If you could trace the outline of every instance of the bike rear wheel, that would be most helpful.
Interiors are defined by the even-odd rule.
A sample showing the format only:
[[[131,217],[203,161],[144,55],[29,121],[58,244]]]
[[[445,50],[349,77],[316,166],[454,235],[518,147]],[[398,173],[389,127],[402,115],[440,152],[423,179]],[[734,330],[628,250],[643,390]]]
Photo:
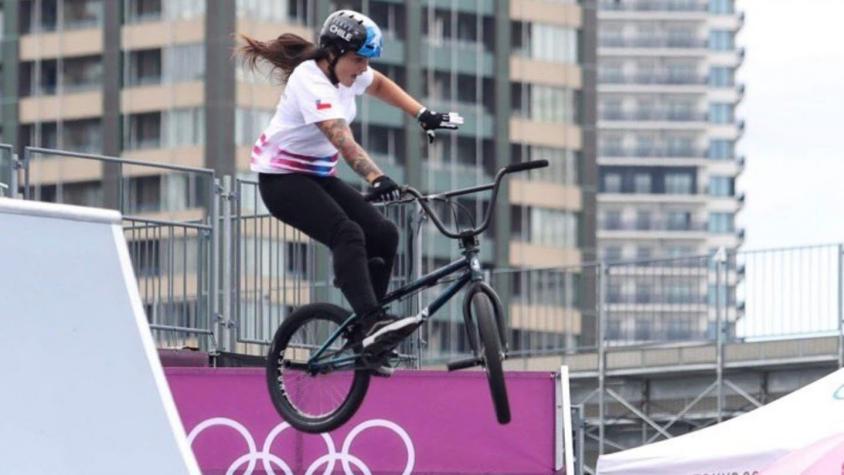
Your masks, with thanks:
[[[332,370],[328,369],[323,372],[314,372],[308,369],[306,364],[309,359],[343,323],[351,315],[347,310],[330,304],[317,303],[303,306],[287,316],[276,332],[267,355],[266,376],[270,397],[277,412],[294,428],[309,433],[319,433],[336,429],[353,416],[362,402],[368,388],[370,377],[369,370],[350,368]],[[348,342],[345,335],[340,335],[327,349],[325,353],[345,357],[354,356],[351,350],[340,351]],[[358,362],[350,361],[350,366]]]
[[[493,306],[488,296],[483,292],[476,292],[472,297],[471,304],[474,317],[477,325],[480,338],[480,347],[479,352],[482,357],[498,422],[502,424],[510,423],[511,417],[502,364],[504,357],[501,346],[501,339],[498,332],[504,330],[497,327]]]

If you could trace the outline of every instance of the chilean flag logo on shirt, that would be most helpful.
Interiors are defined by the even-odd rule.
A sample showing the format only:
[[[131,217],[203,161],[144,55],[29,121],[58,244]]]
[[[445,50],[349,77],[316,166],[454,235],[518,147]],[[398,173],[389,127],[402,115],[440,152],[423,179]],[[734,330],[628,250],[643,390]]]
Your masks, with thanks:
[[[332,107],[331,103],[327,102],[323,102],[319,99],[317,99],[316,102],[316,109],[319,110],[323,110],[328,109]]]

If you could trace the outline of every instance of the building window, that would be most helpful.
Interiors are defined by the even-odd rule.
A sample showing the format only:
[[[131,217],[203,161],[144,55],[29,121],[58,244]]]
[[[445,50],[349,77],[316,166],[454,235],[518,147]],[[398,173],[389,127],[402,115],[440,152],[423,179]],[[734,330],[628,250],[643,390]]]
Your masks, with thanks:
[[[651,260],[654,256],[654,248],[647,246],[638,246],[636,249],[636,260]]]
[[[271,110],[250,109],[238,108],[235,111],[235,144],[239,146],[249,146],[253,144],[262,132],[269,124],[275,112]]]
[[[246,0],[236,0],[236,11],[238,16],[250,19],[255,19],[270,22],[286,22],[288,15],[287,1]]]
[[[206,9],[206,0],[166,0],[162,2],[164,19],[169,21],[174,20],[191,20],[205,15]]]
[[[138,23],[150,21],[157,21],[161,19],[162,5],[162,0],[125,0],[125,23]]]
[[[618,173],[605,173],[603,177],[603,192],[608,193],[622,193],[622,175]]]
[[[728,103],[710,103],[709,108],[709,123],[728,124],[734,122],[734,116],[733,105]]]
[[[572,248],[577,246],[577,237],[578,233],[577,218],[575,214],[569,212],[551,209],[532,207],[530,210],[531,230],[530,241],[534,243],[546,246],[560,248]]]
[[[69,121],[64,123],[62,129],[62,148],[83,153],[102,153],[102,128],[100,119],[87,119],[83,120]]]
[[[603,222],[603,229],[610,230],[616,230],[621,229],[622,224],[621,219],[621,211],[617,210],[606,210],[603,214],[604,217]]]
[[[722,51],[729,51],[734,49],[734,34],[732,31],[722,30],[711,30],[709,38],[709,47],[711,50]]]
[[[665,294],[666,303],[681,304],[686,304],[693,303],[693,287],[691,282],[685,281],[673,280],[665,284]]]
[[[101,87],[103,70],[101,56],[90,56],[77,58],[63,60],[63,85],[65,92],[74,92],[97,89]]]
[[[643,194],[648,194],[652,192],[652,184],[651,175],[648,173],[634,173],[634,193]]]
[[[161,205],[161,176],[148,176],[146,177],[134,177],[126,180],[124,184],[125,202],[125,212],[130,214],[160,211]]]
[[[162,57],[160,49],[151,49],[149,50],[138,50],[129,52],[129,62],[127,74],[125,81],[125,86],[140,86],[154,84],[160,84],[162,75]]]
[[[163,68],[162,79],[164,83],[168,84],[200,80],[204,78],[205,68],[205,49],[204,44],[186,44],[182,45],[176,45],[167,47],[162,50],[162,64]]]
[[[623,258],[622,248],[619,246],[605,246],[603,252],[603,256],[606,261],[610,262],[614,262],[622,260]]]
[[[152,112],[150,113],[133,114],[126,117],[127,124],[124,128],[124,143],[123,148],[128,150],[137,149],[160,148],[162,144],[161,119],[161,112]]]
[[[625,156],[623,148],[623,137],[619,135],[602,134],[599,136],[599,151],[600,155],[618,157]]]
[[[195,108],[183,108],[167,110],[163,114],[164,119],[162,124],[164,141],[163,147],[174,147],[198,145],[205,143],[204,132],[205,134],[204,107],[197,107]]]
[[[538,160],[548,160],[549,167],[530,173],[530,180],[546,181],[558,184],[575,185],[579,184],[579,170],[580,154],[570,149],[538,146],[530,146],[519,144],[511,144],[513,162],[520,162]]]
[[[24,125],[22,130],[23,140],[23,146],[34,146],[53,149],[60,148],[83,153],[102,153],[102,128],[100,119],[84,119],[61,122],[61,124],[54,122]]]
[[[403,39],[406,30],[404,19],[405,18],[404,5],[384,2],[369,2],[370,7],[368,14],[380,27],[384,36],[388,38],[396,38]]]
[[[54,31],[60,27],[65,30],[88,28],[102,25],[103,17],[103,0],[65,0],[61,1],[55,0],[27,0],[22,2],[19,8],[23,33],[34,33],[48,31]],[[40,11],[36,11],[36,7],[40,7]],[[58,23],[61,17],[61,25]]]
[[[671,211],[667,213],[666,229],[672,231],[686,231],[691,229],[691,213],[684,211]]]
[[[511,47],[513,54],[544,61],[568,63],[578,63],[578,41],[577,30],[572,28],[549,24],[514,21],[511,25]]]
[[[710,233],[732,233],[734,230],[734,216],[732,213],[714,212],[709,214],[709,224],[708,228]]]
[[[691,174],[687,173],[666,173],[665,178],[665,193],[670,194],[693,194],[693,178]]]
[[[647,230],[651,229],[652,221],[652,213],[647,210],[638,210],[636,217],[636,230]]]
[[[735,156],[734,149],[734,141],[721,139],[714,139],[710,141],[708,152],[708,159],[720,160],[731,159]]]
[[[728,197],[734,195],[734,178],[729,176],[711,176],[709,179],[709,195],[716,196]]]
[[[576,121],[575,92],[570,89],[560,87],[532,85],[531,90],[531,106],[530,119],[545,122],[568,122],[572,123]]]
[[[709,0],[709,12],[713,14],[731,14],[735,12],[734,5],[734,0]]]
[[[730,87],[734,85],[734,68],[718,66],[714,66],[710,68],[709,79],[709,85],[713,87]]]
[[[668,156],[675,157],[682,157],[695,156],[696,152],[694,146],[695,139],[691,136],[679,135],[668,135],[666,138]]]

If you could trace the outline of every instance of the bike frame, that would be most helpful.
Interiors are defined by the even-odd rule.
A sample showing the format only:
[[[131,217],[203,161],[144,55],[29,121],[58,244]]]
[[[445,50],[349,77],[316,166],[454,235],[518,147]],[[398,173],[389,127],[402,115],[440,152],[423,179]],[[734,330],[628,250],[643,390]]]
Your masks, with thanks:
[[[459,277],[430,303],[419,312],[418,316],[425,322],[429,319],[446,303],[471,282],[484,282],[484,277],[478,256],[479,250],[476,245],[464,250],[464,256],[387,294],[380,303],[381,306],[386,306],[394,302],[436,285],[440,280],[448,276],[462,271]],[[352,313],[343,323],[309,359],[307,365],[310,370],[318,371],[329,367],[333,369],[343,369],[353,366],[359,355],[354,355],[330,358],[322,361],[320,359],[329,347],[358,316]]]
[[[412,187],[403,187],[402,192],[411,195],[420,205],[441,233],[447,237],[460,240],[460,245],[463,250],[463,257],[387,294],[380,303],[382,307],[437,284],[443,277],[463,271],[460,276],[426,307],[422,309],[418,315],[424,323],[455,295],[470,283],[477,283],[480,288],[485,285],[478,256],[479,244],[477,237],[487,229],[491,219],[501,181],[506,174],[549,166],[546,159],[509,165],[498,171],[492,184],[471,187],[429,196],[424,196]],[[480,226],[473,229],[455,232],[449,231],[427,204],[430,199],[454,197],[486,190],[492,190],[489,207]],[[359,355],[335,357],[337,353],[345,351],[345,347],[328,355],[328,360],[320,361],[330,345],[359,317],[352,313],[304,365],[311,371],[318,371],[353,367]],[[494,300],[498,302],[497,295]]]

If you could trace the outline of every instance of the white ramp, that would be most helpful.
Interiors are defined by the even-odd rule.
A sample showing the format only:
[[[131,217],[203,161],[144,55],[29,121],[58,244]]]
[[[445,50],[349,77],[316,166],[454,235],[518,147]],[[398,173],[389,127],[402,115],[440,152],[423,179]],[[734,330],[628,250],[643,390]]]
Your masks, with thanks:
[[[188,445],[148,329],[117,212],[0,198],[0,345],[2,366],[0,385],[0,472],[12,474],[200,474]]]

